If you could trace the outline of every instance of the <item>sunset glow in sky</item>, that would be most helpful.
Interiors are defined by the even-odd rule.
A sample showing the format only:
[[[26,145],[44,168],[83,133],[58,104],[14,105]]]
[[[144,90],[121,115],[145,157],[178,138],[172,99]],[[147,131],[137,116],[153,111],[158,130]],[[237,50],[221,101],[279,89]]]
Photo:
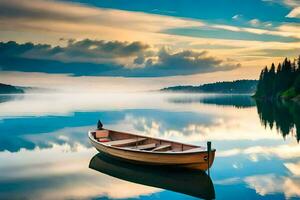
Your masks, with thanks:
[[[190,0],[164,0],[160,1],[134,0],[101,0],[97,1],[81,0],[32,0],[28,1],[16,0],[0,0],[0,82],[16,85],[56,88],[71,91],[96,90],[125,91],[150,90],[172,85],[185,84],[198,84],[210,82],[240,79],[257,79],[261,69],[273,62],[277,63],[285,57],[294,58],[300,54],[300,0],[213,0],[208,1]]]

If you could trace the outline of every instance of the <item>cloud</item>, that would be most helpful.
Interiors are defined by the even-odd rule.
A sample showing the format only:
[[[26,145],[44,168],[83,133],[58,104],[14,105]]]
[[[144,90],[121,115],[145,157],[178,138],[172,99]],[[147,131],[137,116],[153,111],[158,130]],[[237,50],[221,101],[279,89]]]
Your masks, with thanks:
[[[247,29],[243,25],[247,23],[246,16],[241,17],[241,11],[234,11],[225,18],[229,19],[235,14],[240,17],[239,21],[230,20],[234,23],[223,21],[225,24],[218,24],[221,20],[202,20],[187,18],[180,18],[179,15],[169,16],[132,11],[119,10],[110,8],[92,7],[93,3],[75,3],[70,1],[38,0],[23,1],[17,0],[2,0],[0,3],[0,29],[1,41],[7,41],[12,40],[20,42],[25,42],[30,41],[36,43],[45,43],[53,45],[63,45],[64,41],[58,41],[60,37],[69,38],[75,38],[79,40],[86,38],[109,41],[141,41],[151,45],[152,47],[159,48],[166,45],[177,49],[175,53],[183,49],[195,50],[199,51],[211,49],[209,54],[220,57],[225,61],[227,57],[234,58],[244,65],[250,68],[253,76],[257,76],[262,65],[269,62],[266,58],[258,64],[256,58],[252,58],[252,63],[249,63],[242,54],[247,56],[247,60],[251,56],[245,51],[266,47],[270,48],[289,45],[298,46],[299,36],[298,32],[287,32],[286,30],[278,31],[276,27],[262,26],[270,30]],[[152,66],[157,62],[157,58],[150,58],[150,56],[140,55],[136,55],[131,57],[116,57],[113,64],[130,67]],[[79,55],[73,58],[73,62],[83,62],[104,63],[109,64],[112,68],[110,56],[106,57],[97,55],[93,57],[90,55],[89,59]],[[65,53],[54,55],[57,61],[69,62],[65,57]],[[180,33],[176,32],[167,32],[171,29],[182,29]],[[262,20],[259,16],[252,16],[252,18],[258,18]],[[53,73],[60,70],[53,68]],[[65,73],[71,73],[67,69]],[[232,46],[238,47],[233,50]],[[27,59],[32,57],[28,54]],[[274,26],[278,24],[274,21]],[[61,50],[57,47],[56,51]],[[263,26],[265,22],[261,21]],[[175,52],[169,52],[171,55]],[[198,29],[202,31],[198,33]],[[26,71],[33,71],[29,69]]]
[[[241,14],[237,14],[233,16],[232,19],[234,20],[238,20],[242,18],[242,15]]]
[[[110,41],[85,39],[80,41],[69,40],[67,47],[55,47],[46,52],[46,55],[39,55],[40,51],[36,52],[33,57],[42,58],[52,56],[53,59],[68,62],[74,61],[81,62],[93,63],[106,64],[114,63],[120,65],[125,65],[128,63],[132,63],[133,58],[144,56],[149,56],[153,54],[151,50],[149,45],[138,41],[130,42]]]
[[[89,55],[95,56],[93,55],[104,57],[126,57],[133,56],[137,55],[146,50],[149,49],[150,45],[144,44],[140,42],[136,42],[128,43],[130,42],[110,41],[102,41],[104,40],[99,41],[87,39],[84,40],[76,42],[70,42],[67,48],[65,48],[67,52],[71,54],[71,56],[77,56],[82,55],[83,52],[85,57],[86,56],[91,56]]]
[[[235,26],[225,25],[220,25],[216,24],[218,25],[212,25],[211,27],[213,28],[225,30],[230,31],[237,32],[241,31],[241,28]]]
[[[68,41],[68,45],[64,47],[58,46],[53,47],[47,44],[35,44],[31,43],[19,44],[13,41],[5,43],[0,43],[0,50],[2,59],[9,58],[37,59],[44,60],[42,61],[48,60],[66,62],[82,62],[106,64],[113,62],[113,60],[116,60],[115,63],[123,63],[127,61],[127,59],[143,55],[144,56],[153,54],[149,51],[150,46],[146,44],[139,42],[124,42],[116,41],[92,40],[88,39],[77,41],[72,39]]]
[[[66,47],[57,46],[53,47],[47,44],[35,44],[31,43],[19,44],[12,41],[6,43],[0,42],[0,66],[2,66],[2,70],[9,71],[39,72],[54,73],[67,73],[79,76],[85,75],[112,76],[137,77],[152,77],[167,76],[186,75],[219,71],[226,71],[236,69],[239,65],[224,61],[208,55],[207,51],[198,52],[190,50],[183,50],[176,52],[172,52],[164,48],[157,50],[151,48],[150,45],[139,42],[129,42],[94,40],[85,39],[80,41],[70,40]]]
[[[283,24],[277,27],[277,31],[278,30],[283,33],[287,36],[296,37],[300,38],[299,31],[300,33],[300,25],[296,23],[286,23],[284,24]]]
[[[250,25],[255,26],[259,26],[261,23],[259,19],[253,19],[249,21]]]
[[[147,32],[158,32],[165,28],[195,26],[201,26],[202,22],[198,20],[189,20],[180,18],[136,12],[132,12],[109,9],[104,9],[92,7],[82,4],[62,2],[50,0],[47,1],[43,0],[22,1],[18,0],[2,0],[0,3],[0,22],[3,30],[22,30],[27,29],[39,31],[43,30],[45,31],[69,33],[70,32],[93,33],[105,33],[105,30],[118,29],[123,29]]]
[[[277,57],[281,57],[283,55],[287,57],[292,57],[296,58],[299,54],[300,52],[300,48],[279,48],[267,49],[267,48],[265,49],[257,50],[250,52],[253,56],[262,56]]]
[[[254,34],[259,35],[270,35],[284,37],[290,38],[290,37],[294,38],[298,40],[300,39],[299,30],[299,25],[295,23],[284,23],[280,26],[272,27],[272,23],[268,22],[262,22],[257,19],[253,19],[248,22],[253,26],[262,26],[267,27],[267,29],[263,28],[256,28],[242,27],[227,25],[211,25],[212,28],[221,29],[236,32],[242,32]]]
[[[292,8],[292,10],[285,16],[288,18],[300,18],[300,1],[296,0],[262,0],[264,1],[273,3],[277,3],[282,4],[288,7],[288,8]]]
[[[215,58],[207,56],[207,51],[198,52],[187,50],[182,51],[175,53],[170,53],[165,49],[161,49],[158,54],[158,60],[157,64],[152,65],[148,66],[156,70],[158,73],[163,74],[172,73],[178,75],[186,75],[192,73],[192,74],[197,73],[204,73],[216,71],[224,71],[231,70],[235,69],[239,67],[239,65],[233,65],[224,63],[223,61]]]
[[[300,18],[300,6],[295,8],[285,17],[292,18]]]
[[[284,4],[291,7],[295,7],[300,6],[300,2],[297,0],[282,0]]]
[[[19,57],[33,57],[43,58],[47,57],[58,58],[65,58],[69,57],[69,59],[88,58],[106,58],[127,57],[136,56],[140,54],[145,52],[150,46],[146,44],[139,42],[129,42],[94,40],[87,39],[79,41],[68,40],[68,46],[64,47],[57,46],[53,47],[47,44],[34,44],[29,42],[23,44],[19,44],[14,41],[10,41],[6,43],[0,43],[0,49],[2,56],[9,56],[11,55]]]
[[[300,6],[300,2],[297,0],[263,0],[261,1],[272,3],[276,3],[284,5],[288,7],[293,7]]]

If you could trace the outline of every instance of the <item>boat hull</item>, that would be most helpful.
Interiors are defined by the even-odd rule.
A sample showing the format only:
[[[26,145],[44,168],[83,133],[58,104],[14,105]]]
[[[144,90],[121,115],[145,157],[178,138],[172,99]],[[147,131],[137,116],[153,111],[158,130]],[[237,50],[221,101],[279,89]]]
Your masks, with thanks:
[[[91,143],[98,151],[106,154],[129,162],[146,165],[158,165],[177,166],[191,168],[195,168],[203,170],[206,170],[212,166],[214,160],[215,154],[215,150],[212,150],[209,155],[209,164],[207,160],[208,154],[208,151],[194,152],[185,152],[187,153],[182,152],[178,153],[174,152],[157,152],[141,151],[131,150],[124,148],[118,148],[111,146],[107,146],[102,143],[96,141],[90,136]]]

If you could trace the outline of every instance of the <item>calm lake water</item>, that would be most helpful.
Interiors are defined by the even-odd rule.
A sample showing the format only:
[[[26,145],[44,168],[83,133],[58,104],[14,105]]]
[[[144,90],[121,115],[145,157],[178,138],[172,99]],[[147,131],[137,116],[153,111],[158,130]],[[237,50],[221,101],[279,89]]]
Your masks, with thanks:
[[[197,199],[197,197],[209,198],[214,196],[218,199],[300,199],[300,146],[297,142],[300,138],[300,107],[291,103],[270,103],[256,102],[246,95],[163,94],[153,93],[131,93],[127,94],[116,93],[112,94],[35,94],[0,96],[0,199],[101,199]],[[205,145],[207,140],[212,141],[213,147],[217,149],[215,161],[210,171],[210,178],[204,173],[163,171],[129,165],[102,158],[90,144],[87,137],[87,131],[95,126],[99,118],[107,128],[131,132],[201,145]]]

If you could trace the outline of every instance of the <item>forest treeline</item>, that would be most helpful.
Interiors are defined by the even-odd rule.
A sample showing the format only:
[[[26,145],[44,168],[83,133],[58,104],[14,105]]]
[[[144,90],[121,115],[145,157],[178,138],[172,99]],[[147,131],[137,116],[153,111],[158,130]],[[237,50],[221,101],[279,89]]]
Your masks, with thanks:
[[[258,81],[256,80],[237,80],[235,81],[228,81],[212,83],[205,84],[197,86],[192,86],[186,85],[188,86],[177,86],[169,87],[161,89],[161,91],[180,92],[184,92],[205,93],[213,93],[242,94],[246,94],[248,93],[253,94],[256,90]]]
[[[290,59],[285,58],[283,62],[278,64],[277,69],[273,62],[270,68],[266,66],[261,72],[256,92],[254,97],[264,99],[274,99],[278,98],[291,99],[298,97],[299,100],[300,90],[300,56],[292,62]]]
[[[17,87],[10,85],[0,83],[0,94],[5,94],[20,93],[24,93],[24,90],[19,87]]]

